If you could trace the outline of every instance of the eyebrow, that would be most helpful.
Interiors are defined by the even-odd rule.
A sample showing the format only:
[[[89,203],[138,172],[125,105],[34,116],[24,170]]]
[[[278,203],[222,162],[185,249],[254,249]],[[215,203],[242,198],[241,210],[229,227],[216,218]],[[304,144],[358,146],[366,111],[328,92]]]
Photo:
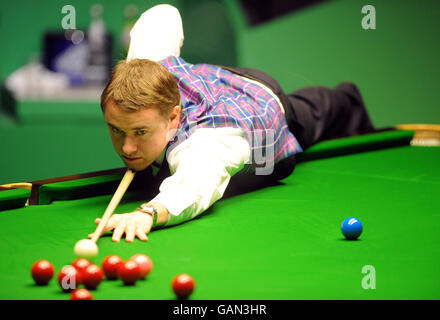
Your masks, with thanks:
[[[148,126],[143,126],[134,128],[130,129],[132,130],[137,130],[146,129],[150,129],[150,127]],[[122,131],[121,129],[114,125],[108,122],[107,123],[108,125]]]

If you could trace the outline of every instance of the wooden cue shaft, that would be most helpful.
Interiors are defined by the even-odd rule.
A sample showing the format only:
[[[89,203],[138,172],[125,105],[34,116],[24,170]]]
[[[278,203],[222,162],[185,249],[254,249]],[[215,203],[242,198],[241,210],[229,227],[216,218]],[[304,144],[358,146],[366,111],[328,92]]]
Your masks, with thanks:
[[[93,233],[92,241],[96,243],[100,236],[105,226],[125,193],[127,189],[134,177],[135,173],[132,169],[127,169],[127,170],[119,185],[108,206],[104,213],[100,222],[96,229],[94,235]]]
[[[32,183],[12,183],[8,184],[0,185],[0,189],[10,189],[23,188],[29,190],[33,189],[32,188]]]

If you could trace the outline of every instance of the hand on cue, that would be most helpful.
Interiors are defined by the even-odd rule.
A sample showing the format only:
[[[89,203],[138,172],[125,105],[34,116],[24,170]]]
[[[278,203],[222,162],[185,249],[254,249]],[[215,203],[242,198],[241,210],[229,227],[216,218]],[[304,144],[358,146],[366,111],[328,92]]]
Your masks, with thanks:
[[[153,223],[155,219],[153,215],[147,214],[138,208],[132,212],[115,214],[111,216],[108,222],[105,226],[102,232],[106,233],[113,230],[112,240],[115,242],[119,242],[125,233],[126,242],[133,242],[136,237],[143,241],[148,241],[147,235],[151,230],[154,227],[162,226],[166,224],[169,218],[169,213],[165,206],[156,202],[149,202],[148,204],[153,205],[157,212],[156,223]],[[94,221],[98,225],[102,219],[98,218]],[[95,235],[93,234],[89,234],[89,238],[91,238]]]

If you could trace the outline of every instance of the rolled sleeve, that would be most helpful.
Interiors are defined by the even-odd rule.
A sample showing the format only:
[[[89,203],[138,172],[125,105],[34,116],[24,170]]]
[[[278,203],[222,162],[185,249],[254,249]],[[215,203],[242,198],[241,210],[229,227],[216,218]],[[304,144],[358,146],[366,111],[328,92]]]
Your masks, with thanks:
[[[127,61],[134,59],[147,59],[157,61],[164,59],[170,56],[180,57],[180,50],[183,45],[184,36],[181,16],[177,8],[167,4],[160,4],[144,12],[135,24],[130,33],[130,43],[127,57]]]

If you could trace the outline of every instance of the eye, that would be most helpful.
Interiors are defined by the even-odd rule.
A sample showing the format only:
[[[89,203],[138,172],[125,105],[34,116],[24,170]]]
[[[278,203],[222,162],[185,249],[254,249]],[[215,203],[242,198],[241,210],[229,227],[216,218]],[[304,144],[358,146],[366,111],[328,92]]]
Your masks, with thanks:
[[[114,132],[116,134],[120,134],[123,132],[118,129],[114,127],[111,127],[112,132]]]
[[[148,132],[145,130],[138,130],[137,132],[136,130],[136,135],[141,136],[146,134]]]

